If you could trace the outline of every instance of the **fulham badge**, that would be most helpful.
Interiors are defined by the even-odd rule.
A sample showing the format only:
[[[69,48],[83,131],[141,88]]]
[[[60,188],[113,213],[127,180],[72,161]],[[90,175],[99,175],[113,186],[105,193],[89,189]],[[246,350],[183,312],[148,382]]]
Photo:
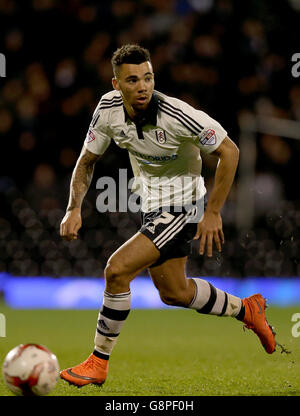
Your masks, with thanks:
[[[166,143],[166,135],[164,130],[156,130],[155,133],[156,133],[156,137],[157,141],[159,144],[163,144]]]

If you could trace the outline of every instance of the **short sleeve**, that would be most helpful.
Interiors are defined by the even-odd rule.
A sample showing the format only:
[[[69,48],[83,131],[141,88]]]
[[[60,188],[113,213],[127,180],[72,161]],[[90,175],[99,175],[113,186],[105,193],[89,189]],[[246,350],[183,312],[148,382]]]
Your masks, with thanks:
[[[199,132],[197,135],[193,135],[192,138],[193,141],[200,150],[205,153],[210,153],[217,149],[221,143],[227,136],[227,132],[219,123],[204,112],[199,110],[194,110],[193,117],[201,127]]]
[[[108,124],[105,118],[105,114],[100,108],[100,103],[94,112],[93,117],[88,130],[84,143],[85,147],[94,154],[101,155],[105,152],[109,145],[111,141],[111,139],[108,133]]]

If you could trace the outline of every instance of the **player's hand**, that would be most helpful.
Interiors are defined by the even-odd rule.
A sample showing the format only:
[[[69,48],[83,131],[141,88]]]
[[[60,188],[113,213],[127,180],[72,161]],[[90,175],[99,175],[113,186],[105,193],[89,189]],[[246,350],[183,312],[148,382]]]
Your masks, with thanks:
[[[82,223],[81,215],[81,211],[79,208],[75,208],[67,212],[61,222],[60,227],[60,234],[62,238],[68,241],[74,240],[78,238],[78,231],[81,227]]]
[[[225,241],[222,226],[222,222],[221,215],[213,212],[205,211],[202,220],[198,223],[197,230],[194,240],[200,239],[200,243],[199,254],[203,255],[205,251],[205,245],[206,247],[207,257],[212,257],[213,242],[220,253],[222,249],[222,245]]]

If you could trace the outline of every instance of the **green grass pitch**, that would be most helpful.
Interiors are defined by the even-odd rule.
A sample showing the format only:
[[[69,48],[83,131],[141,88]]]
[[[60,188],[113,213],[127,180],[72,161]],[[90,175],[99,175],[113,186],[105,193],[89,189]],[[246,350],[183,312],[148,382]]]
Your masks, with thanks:
[[[279,349],[272,355],[266,354],[257,337],[249,330],[243,331],[243,324],[231,318],[202,315],[190,310],[181,309],[151,310],[132,310],[124,326],[110,360],[110,371],[105,384],[101,387],[90,385],[79,389],[59,379],[56,388],[51,392],[51,396],[235,396],[300,396],[300,338],[293,337],[291,331],[294,324],[291,320],[293,314],[300,311],[300,307],[282,308],[269,307],[266,314],[278,334],[277,340],[291,350],[291,354],[281,354]],[[0,338],[0,353],[1,367],[6,353],[18,344],[31,342],[44,344],[57,355],[61,369],[75,365],[86,359],[92,350],[98,311],[94,310],[16,310],[0,305],[0,312],[6,316],[6,337]],[[13,394],[5,386],[1,373],[0,384],[0,396],[9,396]]]

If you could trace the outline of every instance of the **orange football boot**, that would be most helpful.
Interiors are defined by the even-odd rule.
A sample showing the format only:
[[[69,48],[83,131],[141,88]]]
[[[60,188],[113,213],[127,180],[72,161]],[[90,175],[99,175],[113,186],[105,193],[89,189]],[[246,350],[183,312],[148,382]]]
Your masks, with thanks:
[[[74,367],[63,370],[60,373],[60,377],[70,383],[79,387],[92,383],[92,384],[101,385],[104,383],[107,376],[108,370],[108,361],[97,357],[92,353],[85,361]]]
[[[268,354],[272,354],[276,349],[275,333],[272,328],[267,321],[265,315],[266,301],[261,294],[255,294],[251,296],[243,299],[242,298],[242,303],[245,309],[245,313],[243,321],[245,323],[245,327],[252,330],[259,338],[261,343]]]

